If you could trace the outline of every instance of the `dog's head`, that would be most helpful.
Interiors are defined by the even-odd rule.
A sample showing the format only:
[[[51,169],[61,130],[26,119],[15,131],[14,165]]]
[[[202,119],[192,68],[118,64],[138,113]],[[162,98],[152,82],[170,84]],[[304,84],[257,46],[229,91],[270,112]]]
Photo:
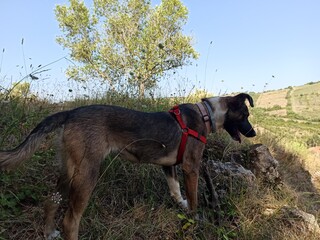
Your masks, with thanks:
[[[244,137],[252,137],[256,136],[256,133],[248,119],[249,115],[249,111],[245,101],[248,100],[251,107],[255,106],[254,105],[253,100],[251,96],[245,93],[242,93],[232,97],[228,96],[229,97],[208,98],[202,100],[209,102],[213,110],[216,124],[216,129],[220,129],[222,128],[226,130],[232,138],[236,141],[241,142],[240,132]]]
[[[234,140],[241,142],[240,133],[246,137],[252,137],[256,136],[256,133],[248,119],[249,115],[249,111],[245,101],[248,100],[251,107],[254,107],[253,99],[249,94],[242,93],[232,97],[227,97],[225,98],[227,109],[225,116],[225,120],[223,126],[224,128],[230,135]]]

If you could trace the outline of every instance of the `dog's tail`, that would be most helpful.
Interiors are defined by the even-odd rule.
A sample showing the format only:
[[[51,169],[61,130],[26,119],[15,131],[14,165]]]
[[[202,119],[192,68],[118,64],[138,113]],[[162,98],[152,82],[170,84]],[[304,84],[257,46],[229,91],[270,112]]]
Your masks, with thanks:
[[[10,170],[15,168],[21,163],[26,160],[30,158],[38,148],[48,134],[59,128],[63,126],[68,117],[69,113],[68,110],[64,112],[60,112],[47,117],[43,121],[38,124],[21,144],[14,149],[5,151],[0,151],[0,170]]]

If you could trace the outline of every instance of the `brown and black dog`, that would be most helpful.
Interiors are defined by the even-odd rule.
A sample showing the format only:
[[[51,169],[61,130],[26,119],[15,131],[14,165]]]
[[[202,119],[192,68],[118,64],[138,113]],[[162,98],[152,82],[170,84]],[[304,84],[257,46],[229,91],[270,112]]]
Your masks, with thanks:
[[[185,183],[186,201],[182,197],[176,171],[177,157],[180,148],[183,129],[173,114],[169,112],[146,113],[115,106],[103,105],[91,105],[77,108],[69,111],[59,112],[48,117],[38,124],[24,141],[16,149],[0,152],[0,170],[7,170],[14,169],[22,162],[31,157],[50,132],[60,129],[60,148],[59,152],[62,163],[61,175],[57,185],[56,191],[47,202],[45,209],[46,218],[45,235],[48,240],[53,238],[59,233],[55,229],[54,217],[62,198],[68,199],[69,206],[63,221],[65,239],[73,240],[78,239],[79,223],[94,188],[97,182],[101,163],[110,152],[120,152],[121,158],[140,163],[150,163],[162,166],[167,179],[171,196],[182,206],[193,212],[197,206],[197,196],[199,169],[205,144],[200,141],[198,137],[190,136],[187,139],[181,163]],[[248,94],[242,93],[233,97],[217,97],[202,99],[202,103],[194,104],[181,104],[178,109],[182,122],[191,130],[204,138],[212,131],[225,129],[234,140],[241,142],[240,133],[247,137],[252,137],[256,134],[248,120],[249,112],[245,103],[247,99],[253,108],[253,99]]]

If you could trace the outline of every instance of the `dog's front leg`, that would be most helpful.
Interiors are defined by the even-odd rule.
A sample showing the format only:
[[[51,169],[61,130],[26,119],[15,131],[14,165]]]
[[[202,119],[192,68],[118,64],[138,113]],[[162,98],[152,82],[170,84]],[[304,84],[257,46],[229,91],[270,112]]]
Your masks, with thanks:
[[[188,200],[188,207],[191,212],[193,212],[196,210],[198,202],[197,194],[198,192],[199,169],[200,162],[201,160],[196,158],[196,157],[189,156],[185,158],[183,163],[182,164],[182,171],[183,169],[185,187],[187,202]]]
[[[191,171],[193,172],[186,172],[184,173],[184,177],[186,192],[186,196],[188,204],[188,209],[192,212],[196,210],[198,202],[197,196],[198,186],[198,182],[199,174],[195,171]]]
[[[163,166],[163,170],[166,176],[166,179],[169,187],[170,193],[170,194],[179,205],[185,209],[188,209],[188,205],[187,200],[183,199],[181,194],[180,185],[178,179],[177,173],[176,166]]]

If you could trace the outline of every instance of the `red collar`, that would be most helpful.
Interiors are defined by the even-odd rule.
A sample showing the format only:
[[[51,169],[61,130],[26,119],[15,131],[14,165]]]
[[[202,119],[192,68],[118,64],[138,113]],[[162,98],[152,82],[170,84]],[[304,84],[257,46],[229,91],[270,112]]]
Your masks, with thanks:
[[[177,157],[177,161],[175,165],[181,164],[183,160],[183,156],[185,149],[187,140],[189,135],[197,139],[205,144],[206,144],[207,141],[205,136],[200,135],[197,131],[191,129],[186,126],[182,119],[181,113],[178,105],[174,106],[169,112],[172,113],[179,124],[182,130],[182,136],[179,148]]]

